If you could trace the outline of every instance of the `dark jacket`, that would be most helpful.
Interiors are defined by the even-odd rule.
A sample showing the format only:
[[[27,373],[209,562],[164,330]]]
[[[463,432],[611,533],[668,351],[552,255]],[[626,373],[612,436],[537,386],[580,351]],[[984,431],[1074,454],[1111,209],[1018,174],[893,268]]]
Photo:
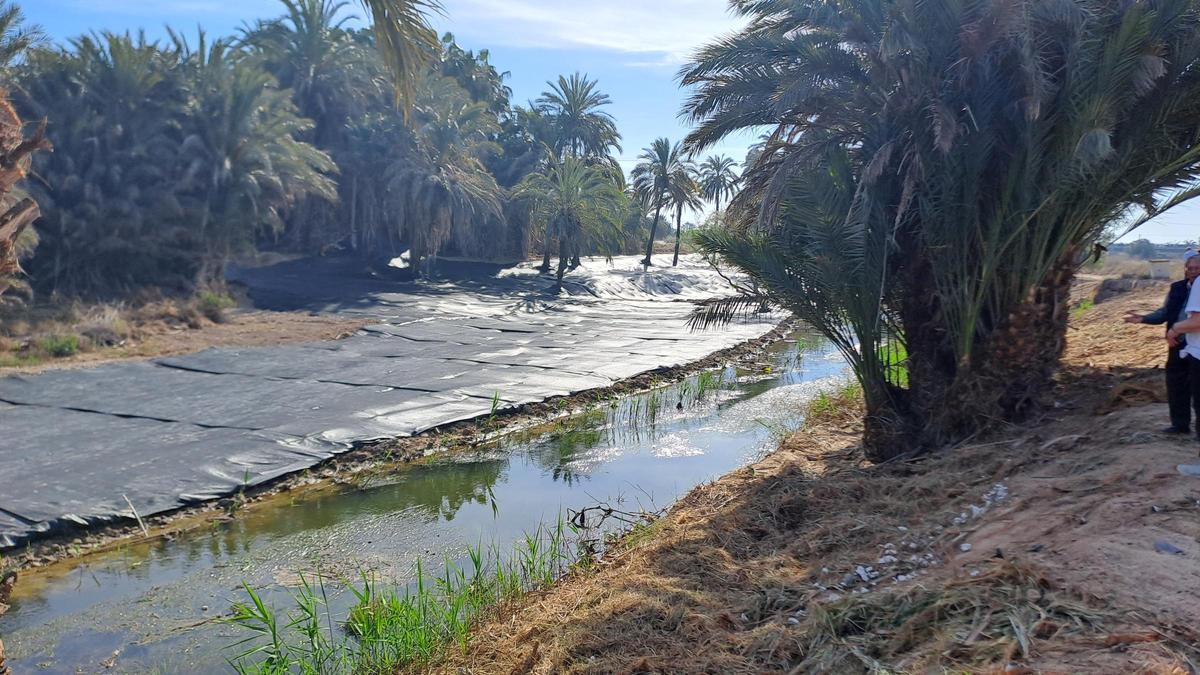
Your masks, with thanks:
[[[1169,330],[1177,321],[1188,300],[1190,290],[1186,280],[1181,280],[1171,284],[1163,306],[1157,310],[1146,315],[1142,318],[1142,323],[1158,325],[1165,323]]]

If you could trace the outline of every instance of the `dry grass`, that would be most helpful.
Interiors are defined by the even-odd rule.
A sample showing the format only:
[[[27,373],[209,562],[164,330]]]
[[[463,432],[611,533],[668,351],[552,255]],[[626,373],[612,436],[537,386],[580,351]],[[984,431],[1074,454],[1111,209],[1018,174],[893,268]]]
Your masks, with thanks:
[[[252,346],[333,339],[352,333],[364,324],[358,319],[312,316],[301,313],[255,311],[236,308],[238,302],[224,289],[205,289],[191,297],[168,297],[160,295],[147,295],[122,303],[98,303],[64,302],[7,307],[0,310],[0,371],[36,372],[44,369],[186,353],[217,345]]]
[[[1112,277],[1147,277],[1150,273],[1150,265],[1146,260],[1138,259],[1120,253],[1110,253],[1104,255],[1098,263],[1087,265],[1083,271],[1087,274]]]
[[[1055,589],[1049,580],[1026,565],[999,560],[987,565],[990,569],[976,576],[936,585],[909,585],[899,592],[864,594],[839,603],[816,606],[800,628],[802,658],[796,666],[801,672],[835,672],[851,670],[931,672],[941,668],[969,672],[1031,658],[1039,641],[1080,639],[1084,644],[1104,634],[1104,622],[1115,620],[1071,595]]]

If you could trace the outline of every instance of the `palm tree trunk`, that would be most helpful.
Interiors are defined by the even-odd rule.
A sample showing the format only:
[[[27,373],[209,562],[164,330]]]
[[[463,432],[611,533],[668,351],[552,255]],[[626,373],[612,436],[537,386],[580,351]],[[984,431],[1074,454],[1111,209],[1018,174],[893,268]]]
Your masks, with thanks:
[[[350,240],[352,250],[357,251],[360,249],[360,244],[357,223],[357,174],[352,179],[351,189],[350,212]]]
[[[543,245],[543,260],[537,271],[543,274],[549,272],[551,268],[551,233],[549,225],[547,225]]]
[[[672,265],[673,267],[677,266],[678,262],[681,243],[682,204],[677,206],[676,240]]]
[[[720,225],[722,220],[720,207],[721,197],[719,191],[715,196],[715,206],[714,215],[718,226]]]
[[[651,257],[662,205],[659,203],[656,207],[651,229],[646,249],[646,255],[642,262],[644,268],[648,268],[652,264]]]
[[[1074,252],[1068,253],[1026,301],[1005,317],[981,317],[981,321],[996,328],[974,346],[971,358],[963,363],[946,340],[946,327],[941,317],[938,297],[927,266],[914,254],[915,265],[905,273],[901,291],[903,297],[899,314],[907,350],[907,389],[874,387],[874,396],[867,392],[864,440],[866,455],[874,461],[884,461],[953,443],[1003,423],[1018,422],[1040,407],[1053,385],[1053,377],[1065,345],[1070,290],[1074,272]]]
[[[570,255],[568,246],[566,240],[560,239],[560,243],[559,258],[556,276],[556,293],[562,293],[562,280],[567,268]]]

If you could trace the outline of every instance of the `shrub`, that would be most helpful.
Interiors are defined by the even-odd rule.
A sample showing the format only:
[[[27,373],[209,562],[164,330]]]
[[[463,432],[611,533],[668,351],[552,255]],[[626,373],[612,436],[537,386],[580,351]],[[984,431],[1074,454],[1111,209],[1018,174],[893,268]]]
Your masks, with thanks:
[[[80,345],[79,336],[74,334],[64,334],[62,335],[49,335],[39,339],[36,343],[37,349],[53,357],[58,358],[67,357],[76,354],[79,350]]]
[[[227,319],[225,311],[236,304],[232,298],[226,294],[210,291],[202,291],[197,298],[197,305],[201,313],[210,320],[216,323],[224,323]]]

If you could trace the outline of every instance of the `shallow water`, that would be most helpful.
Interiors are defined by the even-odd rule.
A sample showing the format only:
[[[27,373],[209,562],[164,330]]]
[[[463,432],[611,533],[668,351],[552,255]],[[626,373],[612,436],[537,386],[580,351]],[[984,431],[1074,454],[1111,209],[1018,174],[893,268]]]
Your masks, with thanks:
[[[535,432],[511,437],[489,447],[456,451],[369,476],[350,485],[291,491],[244,509],[231,521],[169,541],[127,546],[21,579],[11,612],[0,620],[0,630],[15,672],[212,672],[228,669],[229,645],[246,635],[213,620],[244,596],[242,581],[262,590],[269,601],[282,608],[301,574],[352,579],[365,570],[397,583],[408,583],[418,559],[434,564],[461,557],[469,545],[494,544],[502,550],[543,523],[554,523],[565,511],[607,502],[628,511],[662,509],[696,485],[757,459],[772,447],[778,434],[799,423],[803,401],[842,382],[844,364],[831,348],[798,334],[749,363],[691,377],[677,385],[626,398]]]

